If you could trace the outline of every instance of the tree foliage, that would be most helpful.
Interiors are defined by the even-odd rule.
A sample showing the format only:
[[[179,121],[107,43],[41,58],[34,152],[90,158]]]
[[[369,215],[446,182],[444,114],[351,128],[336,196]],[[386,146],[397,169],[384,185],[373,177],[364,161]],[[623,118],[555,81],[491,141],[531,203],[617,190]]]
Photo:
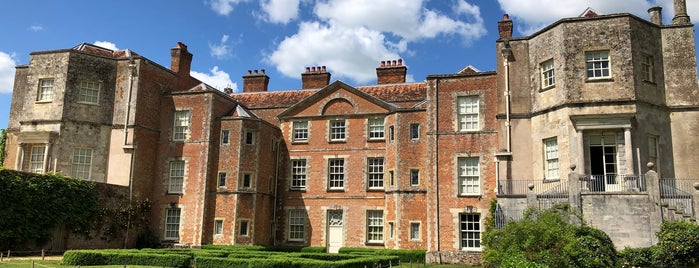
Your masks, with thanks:
[[[6,129],[0,129],[0,166],[3,166],[4,161],[6,153],[6,147],[7,133]]]
[[[661,230],[657,233],[658,241],[656,245],[646,248],[627,248],[619,253],[622,263],[627,267],[635,266],[665,268],[677,268],[688,267],[699,262],[699,226],[695,223],[680,221],[669,221],[661,223]]]
[[[501,229],[488,228],[483,238],[486,249],[483,255],[484,262],[491,265],[498,265],[498,267],[534,267],[538,268],[547,267],[615,267],[617,257],[612,241],[605,233],[594,228],[581,224],[573,224],[582,221],[579,217],[568,212],[568,207],[540,211],[536,210],[530,210],[526,212],[522,220],[509,223]]]

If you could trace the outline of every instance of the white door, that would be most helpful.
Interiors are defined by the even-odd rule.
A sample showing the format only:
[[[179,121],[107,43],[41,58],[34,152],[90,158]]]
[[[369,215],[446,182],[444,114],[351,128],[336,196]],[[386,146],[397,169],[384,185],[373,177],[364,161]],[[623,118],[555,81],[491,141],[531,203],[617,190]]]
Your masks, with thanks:
[[[594,187],[593,191],[600,191],[615,192],[621,190],[621,185],[617,176],[618,150],[619,146],[617,140],[619,133],[613,132],[609,133],[589,134],[590,167],[592,183]]]
[[[327,213],[327,249],[328,253],[338,253],[340,248],[343,246],[343,210],[329,210]]]

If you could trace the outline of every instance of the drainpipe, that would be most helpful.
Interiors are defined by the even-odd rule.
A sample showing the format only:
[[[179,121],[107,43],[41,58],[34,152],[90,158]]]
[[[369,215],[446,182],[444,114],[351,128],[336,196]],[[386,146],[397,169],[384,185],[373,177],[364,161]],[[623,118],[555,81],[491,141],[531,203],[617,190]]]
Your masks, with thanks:
[[[128,145],[128,125],[130,117],[131,103],[131,97],[133,86],[133,80],[136,75],[136,64],[133,58],[131,58],[128,65],[130,70],[128,84],[129,82],[129,90],[128,90],[125,116],[124,127],[124,140],[123,144],[124,146]],[[130,55],[130,51],[128,49],[126,53]]]
[[[504,48],[501,50],[504,61],[505,69],[505,90],[504,94],[506,98],[506,123],[505,121],[506,130],[507,152],[511,153],[511,130],[510,107],[510,98],[511,96],[509,82],[509,65],[510,67],[509,59],[512,55],[512,51],[508,40],[503,41]]]
[[[133,146],[133,142],[129,147],[128,140],[128,125],[130,117],[131,103],[131,98],[133,86],[133,80],[137,73],[136,70],[136,64],[134,60],[131,56],[130,50],[126,50],[127,56],[131,57],[128,64],[129,70],[129,88],[127,98],[124,126],[124,134],[123,149],[127,150],[130,149],[130,161],[129,184],[129,206],[131,206],[133,198],[133,185],[134,175],[135,153],[135,149]],[[127,220],[127,225],[125,233],[124,248],[127,248],[131,221],[131,215],[129,212]]]

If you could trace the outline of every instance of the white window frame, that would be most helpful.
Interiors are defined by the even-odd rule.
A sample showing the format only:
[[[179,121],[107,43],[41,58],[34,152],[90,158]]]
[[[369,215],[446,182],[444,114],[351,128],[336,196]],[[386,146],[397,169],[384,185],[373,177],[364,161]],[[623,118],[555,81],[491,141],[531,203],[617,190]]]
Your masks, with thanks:
[[[368,189],[373,190],[379,190],[384,189],[384,168],[385,162],[383,157],[371,157],[367,159],[367,181]]]
[[[253,188],[254,173],[252,172],[242,172],[241,178],[240,181],[240,187],[238,188],[245,189],[249,189]],[[247,176],[247,180],[246,178]]]
[[[395,223],[393,221],[389,221],[388,223],[389,229],[389,240],[390,240],[394,239],[395,227]]]
[[[463,132],[474,131],[478,131],[480,128],[480,97],[476,95],[469,96],[457,96],[457,121],[458,131]]]
[[[654,65],[654,58],[653,56],[648,54],[642,53],[641,58],[641,73],[644,81],[650,82],[654,82],[655,80]]]
[[[224,145],[228,145],[230,142],[230,130],[226,129],[221,131],[221,144]]]
[[[41,174],[44,173],[44,167],[45,169],[44,161],[46,149],[46,145],[35,145],[31,147],[30,156],[30,164],[29,171],[33,173],[37,173]]]
[[[560,178],[559,171],[559,166],[558,145],[557,138],[553,137],[555,138],[550,138],[543,141],[544,146],[543,151],[544,149],[545,167],[545,180],[556,180]]]
[[[173,141],[184,141],[188,139],[190,134],[191,118],[191,110],[176,110],[173,115],[173,119],[172,138]]]
[[[97,104],[99,103],[99,99],[101,83],[93,81],[81,81],[80,84],[79,95],[79,99],[78,101],[82,103]]]
[[[459,196],[474,196],[481,195],[480,164],[480,157],[458,157],[457,160],[458,184]]]
[[[413,241],[417,241],[421,240],[421,223],[419,222],[415,222],[411,221],[410,223],[409,230],[410,231],[409,236],[410,236],[409,239]],[[414,229],[417,228],[416,230]]]
[[[179,241],[179,236],[181,220],[181,208],[166,208],[164,235],[164,240]]]
[[[337,119],[335,120],[330,120],[329,123],[329,137],[330,141],[345,141],[347,136],[347,123],[345,119]]]
[[[306,188],[307,177],[308,167],[308,163],[307,159],[291,159],[291,186],[290,186],[292,190],[302,190]]]
[[[385,118],[381,117],[382,118],[369,118],[367,122],[368,135],[368,139],[371,140],[384,140],[385,138]]]
[[[367,216],[367,223],[366,227],[367,233],[367,243],[384,243],[384,219],[383,210],[367,210],[366,214]]]
[[[305,241],[305,232],[306,214],[305,210],[301,209],[293,209],[289,210],[288,223],[288,241]]]
[[[611,78],[611,63],[609,54],[609,50],[601,50],[597,51],[591,51],[585,52],[586,66],[586,77],[591,80],[598,79],[606,79]]]
[[[389,126],[389,139],[391,142],[395,140],[395,127],[393,126]]]
[[[169,169],[168,194],[182,194],[184,187],[184,181],[186,169],[186,161],[182,160],[174,160],[169,162]]]
[[[46,79],[40,79],[39,82],[39,86],[37,94],[37,101],[40,102],[50,102],[53,100],[54,92],[54,86],[55,80],[52,78],[48,78]]]
[[[292,141],[295,142],[308,142],[309,136],[309,122],[307,121],[296,121],[292,122]]]
[[[241,219],[239,222],[238,235],[241,237],[248,237],[250,234],[250,221],[246,219]]]
[[[71,174],[73,178],[80,178],[84,180],[90,180],[92,159],[93,150],[89,148],[74,148],[71,169]]]
[[[541,80],[541,88],[544,89],[552,87],[555,85],[555,71],[553,58],[545,61],[540,64]]]
[[[332,158],[328,160],[328,190],[343,190],[345,183],[345,166],[346,162],[344,158]]]
[[[459,230],[460,246],[462,250],[481,251],[482,249],[481,239],[482,237],[482,230],[481,215],[478,213],[463,213],[459,215]],[[477,219],[471,218],[470,217],[477,216]],[[471,235],[469,238],[469,234]]]
[[[218,174],[217,186],[220,188],[225,188],[227,185],[227,173],[224,171],[220,171]]]
[[[221,219],[216,219],[214,223],[214,235],[222,235],[223,233],[223,225],[224,221]]]

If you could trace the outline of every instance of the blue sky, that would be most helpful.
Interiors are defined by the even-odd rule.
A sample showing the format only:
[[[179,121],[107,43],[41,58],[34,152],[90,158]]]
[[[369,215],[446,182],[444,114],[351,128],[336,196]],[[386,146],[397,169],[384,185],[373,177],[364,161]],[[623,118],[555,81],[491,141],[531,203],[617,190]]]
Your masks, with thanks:
[[[29,63],[29,52],[69,48],[84,42],[91,43],[113,49],[130,49],[166,67],[170,64],[169,50],[179,41],[185,43],[193,54],[192,75],[219,89],[229,86],[235,89],[242,88],[242,77],[248,70],[265,69],[270,78],[269,90],[296,89],[301,87],[300,75],[307,66],[327,66],[333,81],[338,79],[353,85],[375,84],[375,69],[381,61],[402,58],[408,67],[408,81],[423,81],[428,74],[455,73],[469,64],[483,71],[496,69],[494,42],[497,38],[497,22],[508,12],[515,23],[515,36],[527,35],[561,18],[579,16],[588,6],[603,14],[626,12],[647,18],[646,10],[652,6],[662,6],[666,23],[673,17],[672,0],[360,0],[134,0],[112,1],[76,0],[24,0],[5,2],[0,22],[0,107],[0,129],[7,126],[15,66]],[[693,23],[699,22],[699,0],[686,0]]]

